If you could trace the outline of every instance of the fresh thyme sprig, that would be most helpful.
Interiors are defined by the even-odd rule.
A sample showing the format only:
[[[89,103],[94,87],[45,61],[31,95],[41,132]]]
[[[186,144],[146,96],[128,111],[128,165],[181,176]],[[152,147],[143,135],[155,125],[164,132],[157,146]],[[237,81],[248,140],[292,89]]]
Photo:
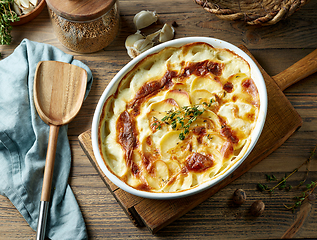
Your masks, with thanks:
[[[258,183],[257,188],[261,191],[266,191],[270,193],[274,193],[272,192],[277,188],[281,190],[284,189],[288,190],[288,191],[292,189],[292,185],[287,185],[286,182],[289,178],[297,172],[298,172],[301,167],[306,164],[306,171],[305,178],[296,186],[297,188],[301,186],[306,182],[309,171],[309,168],[311,160],[315,154],[317,149],[317,144],[316,144],[309,157],[309,158],[298,167],[293,170],[290,174],[284,176],[276,185],[271,188],[269,188],[266,184],[262,184]],[[288,206],[284,204],[285,208],[293,211],[302,204],[302,202],[310,196],[313,192],[317,186],[317,180],[313,182],[310,182],[312,183],[306,185],[306,190],[301,193],[301,195],[294,198],[296,201],[293,205],[289,206]],[[276,177],[273,175],[269,176],[271,175],[266,174],[267,181],[277,181]]]
[[[15,22],[19,20],[19,16],[18,18],[16,11],[15,13],[11,8],[11,4],[13,4],[14,0],[0,0],[0,44],[3,45],[7,44],[8,45],[10,44],[12,39],[11,32],[12,29],[11,22]]]
[[[216,100],[212,99],[211,98],[209,103],[203,102],[203,104],[201,105],[185,106],[178,109],[173,109],[169,110],[165,116],[160,120],[159,120],[155,118],[153,125],[157,128],[155,129],[160,129],[162,128],[162,124],[164,123],[171,126],[173,130],[183,130],[179,135],[179,140],[183,140],[185,139],[185,135],[189,133],[189,129],[191,125],[199,116],[203,114],[206,109],[211,106],[211,104]]]

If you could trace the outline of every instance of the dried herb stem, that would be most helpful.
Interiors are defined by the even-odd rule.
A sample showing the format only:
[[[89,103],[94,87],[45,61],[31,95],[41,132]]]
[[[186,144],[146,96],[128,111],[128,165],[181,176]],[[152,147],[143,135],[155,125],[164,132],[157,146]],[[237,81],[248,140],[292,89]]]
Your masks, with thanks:
[[[274,187],[270,188],[266,185],[258,183],[257,186],[260,191],[266,191],[272,193],[276,188],[289,190],[293,187],[291,185],[287,186],[286,185],[286,181],[300,169],[303,165],[307,164],[306,169],[306,174],[304,180],[303,180],[295,187],[299,187],[302,186],[307,179],[307,178],[309,171],[310,163],[315,154],[315,153],[317,149],[317,144],[316,144],[309,157],[309,158],[304,161],[300,166],[296,168],[289,174],[282,178]],[[312,181],[310,184],[306,184],[306,190],[301,193],[301,195],[294,198],[297,201],[292,205],[290,206],[284,205],[286,209],[294,211],[297,207],[301,206],[302,202],[310,196],[313,192],[317,186],[317,179],[316,181]],[[270,176],[271,175],[266,174],[266,177],[268,181],[275,181],[277,180],[274,175]]]
[[[310,162],[313,157],[314,156],[317,149],[317,144],[316,144],[310,155],[308,159],[302,163],[299,167],[295,168],[291,173],[284,177],[273,187],[271,188],[269,188],[265,185],[258,184],[258,186],[261,190],[265,190],[266,191],[271,192],[278,187],[284,186],[282,188],[282,189],[285,188],[286,185],[285,184],[288,179],[294,174],[299,171],[299,170],[303,165],[307,164],[306,170],[306,174],[304,180],[300,182],[300,184],[296,186],[299,187],[306,181],[308,174],[309,170]],[[275,180],[277,179],[274,177],[276,179],[272,179],[272,177],[268,178],[268,175],[266,175],[268,180]]]
[[[317,149],[317,143],[314,148],[311,152],[311,153],[309,157],[298,169],[306,163],[307,163],[306,168],[306,173],[304,178],[297,187],[301,186],[307,179],[309,171],[311,159],[314,157]]]
[[[306,189],[305,191],[301,193],[301,195],[294,198],[296,201],[293,205],[289,206],[288,207],[285,203],[284,206],[287,210],[293,210],[293,211],[298,207],[302,205],[303,201],[305,201],[313,192],[317,186],[317,181],[313,182],[310,182],[312,183],[306,185]]]
[[[287,179],[289,178],[299,170],[299,168],[297,168],[292,171],[294,172],[292,172],[281,180],[278,184],[273,187],[269,189],[266,189],[266,190],[271,192],[278,187],[286,182]]]

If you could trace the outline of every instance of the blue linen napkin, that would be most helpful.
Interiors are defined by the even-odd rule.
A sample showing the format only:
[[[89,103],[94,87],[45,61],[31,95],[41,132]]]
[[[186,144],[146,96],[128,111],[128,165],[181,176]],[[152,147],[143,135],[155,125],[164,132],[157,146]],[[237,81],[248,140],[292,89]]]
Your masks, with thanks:
[[[36,231],[39,212],[39,208],[49,131],[49,127],[41,120],[36,111],[33,100],[33,85],[35,72],[38,61],[53,60],[74,64],[85,69],[88,74],[86,97],[90,90],[92,82],[92,75],[90,69],[80,61],[74,60],[73,56],[65,53],[53,46],[46,44],[34,42],[24,39],[11,55],[0,61],[0,193],[10,200],[32,228]],[[67,125],[60,127],[55,162],[50,206],[45,235],[51,239],[88,239],[84,221],[75,197],[68,183],[69,174],[71,163],[71,155],[67,132]]]

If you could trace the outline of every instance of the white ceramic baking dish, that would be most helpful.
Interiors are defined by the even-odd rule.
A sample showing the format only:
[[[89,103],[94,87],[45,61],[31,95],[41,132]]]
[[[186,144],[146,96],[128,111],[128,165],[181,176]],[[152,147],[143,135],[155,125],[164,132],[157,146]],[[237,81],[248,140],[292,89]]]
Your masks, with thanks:
[[[265,122],[267,110],[267,93],[265,83],[262,75],[256,64],[254,62],[246,53],[237,47],[225,41],[213,38],[205,37],[187,37],[173,40],[156,46],[143,53],[131,61],[120,70],[111,81],[103,93],[99,101],[94,114],[91,133],[93,150],[96,160],[101,170],[107,177],[110,180],[117,186],[127,192],[141,197],[155,199],[172,199],[184,197],[198,193],[207,189],[215,185],[230,175],[234,171],[237,169],[250,153],[254,147],[262,131]],[[172,193],[157,193],[138,190],[131,187],[126,184],[113,174],[108,169],[102,158],[99,148],[98,133],[100,117],[104,104],[109,97],[116,92],[119,83],[123,76],[128,72],[142,59],[151,54],[158,52],[166,47],[178,47],[193,42],[205,42],[217,48],[225,48],[234,52],[246,60],[249,64],[251,68],[251,76],[257,87],[260,98],[260,109],[258,119],[251,136],[251,142],[244,156],[230,168],[216,178],[188,190]]]

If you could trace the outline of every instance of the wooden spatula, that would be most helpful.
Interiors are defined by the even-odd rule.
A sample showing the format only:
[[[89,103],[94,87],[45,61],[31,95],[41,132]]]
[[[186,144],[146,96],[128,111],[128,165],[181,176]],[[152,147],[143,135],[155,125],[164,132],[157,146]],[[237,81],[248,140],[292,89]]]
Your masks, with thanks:
[[[40,208],[40,212],[37,230],[37,239],[44,239],[45,235],[45,230],[50,197],[56,149],[59,127],[68,123],[76,116],[80,109],[85,95],[87,80],[87,72],[82,68],[68,63],[53,61],[43,61],[38,63],[34,80],[34,100],[35,106],[39,115],[44,122],[50,126],[48,145],[46,159],[42,190]]]

